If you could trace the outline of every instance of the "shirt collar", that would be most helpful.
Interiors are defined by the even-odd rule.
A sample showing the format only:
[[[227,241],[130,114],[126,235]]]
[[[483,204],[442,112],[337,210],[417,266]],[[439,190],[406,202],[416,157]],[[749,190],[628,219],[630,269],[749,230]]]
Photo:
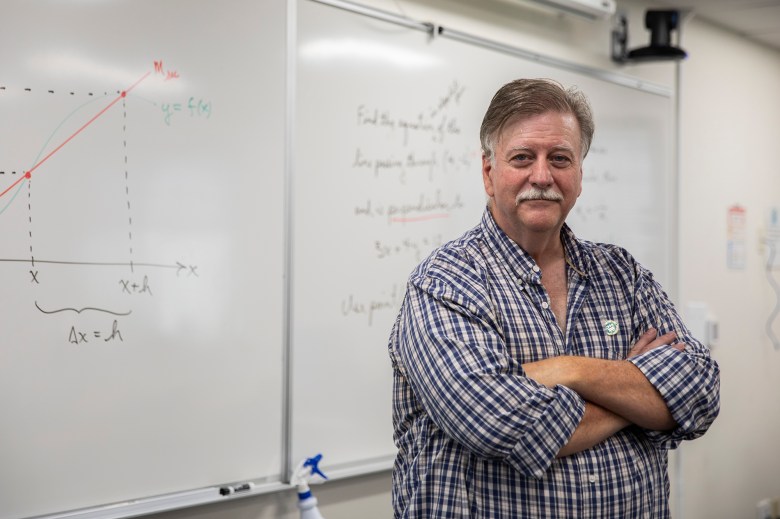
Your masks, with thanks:
[[[577,239],[574,233],[565,222],[561,232],[561,238],[564,246],[564,250],[567,264],[570,273],[573,272],[583,278],[587,278],[590,264],[589,257],[580,240]]]
[[[509,270],[513,277],[528,283],[541,281],[541,273],[533,258],[506,234],[496,223],[488,207],[486,207],[483,215],[481,224],[485,231],[488,245],[498,257],[502,259],[504,264]],[[581,244],[567,224],[565,222],[560,234],[563,244],[569,271],[577,274],[582,277],[587,277],[588,265],[587,256]]]

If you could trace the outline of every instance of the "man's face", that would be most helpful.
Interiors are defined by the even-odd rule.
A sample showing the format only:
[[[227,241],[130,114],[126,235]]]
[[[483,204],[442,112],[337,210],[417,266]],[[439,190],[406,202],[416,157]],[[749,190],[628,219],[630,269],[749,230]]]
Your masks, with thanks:
[[[494,151],[494,164],[483,156],[483,179],[486,192],[492,200],[491,211],[500,228],[522,246],[525,239],[559,231],[581,191],[582,186],[581,141],[579,124],[571,113],[548,112],[543,114],[523,119],[510,119],[497,139]]]

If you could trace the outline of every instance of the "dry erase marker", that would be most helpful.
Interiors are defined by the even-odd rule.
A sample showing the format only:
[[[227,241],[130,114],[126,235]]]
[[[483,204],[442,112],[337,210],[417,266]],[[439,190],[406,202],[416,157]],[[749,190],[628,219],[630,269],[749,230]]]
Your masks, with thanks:
[[[254,483],[248,482],[243,484],[235,486],[228,486],[220,488],[220,494],[224,496],[248,491],[252,490],[254,487]]]

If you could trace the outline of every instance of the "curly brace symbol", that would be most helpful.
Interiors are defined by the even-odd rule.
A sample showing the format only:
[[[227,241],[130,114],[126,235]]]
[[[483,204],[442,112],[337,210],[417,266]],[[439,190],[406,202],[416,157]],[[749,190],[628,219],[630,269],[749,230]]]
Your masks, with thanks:
[[[126,312],[116,312],[108,310],[92,307],[85,307],[80,309],[72,308],[65,308],[54,310],[49,311],[42,309],[36,300],[35,305],[38,310],[45,314],[53,314],[68,311],[72,311],[79,314],[85,311],[94,311],[106,313],[113,315],[120,316],[125,316],[130,315],[132,311],[130,310]]]

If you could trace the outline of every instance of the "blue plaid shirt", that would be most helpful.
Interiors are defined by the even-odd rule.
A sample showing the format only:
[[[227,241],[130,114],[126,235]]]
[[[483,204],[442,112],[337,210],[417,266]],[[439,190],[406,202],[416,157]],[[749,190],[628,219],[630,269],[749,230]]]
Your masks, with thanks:
[[[390,338],[389,349],[394,371],[393,419],[398,450],[393,476],[393,501],[396,518],[470,517],[499,518],[670,518],[667,452],[682,440],[697,438],[705,432],[719,411],[719,370],[706,348],[691,336],[671,302],[651,274],[620,247],[577,240],[566,225],[561,234],[568,259],[568,315],[565,335],[557,324],[535,261],[499,229],[487,209],[479,226],[433,252],[410,276],[406,296]],[[673,330],[687,346],[684,353],[664,346],[630,359],[661,393],[679,427],[664,433],[630,426],[592,448],[567,457],[555,458],[583,417],[584,401],[575,391],[563,386],[548,388],[525,376],[521,364],[554,356],[573,355],[623,360],[640,335],[652,326],[661,334]]]

